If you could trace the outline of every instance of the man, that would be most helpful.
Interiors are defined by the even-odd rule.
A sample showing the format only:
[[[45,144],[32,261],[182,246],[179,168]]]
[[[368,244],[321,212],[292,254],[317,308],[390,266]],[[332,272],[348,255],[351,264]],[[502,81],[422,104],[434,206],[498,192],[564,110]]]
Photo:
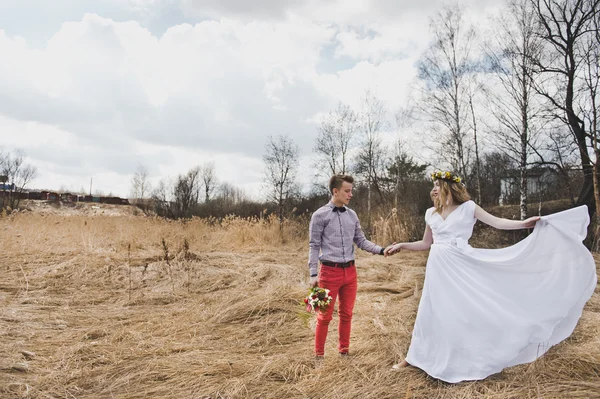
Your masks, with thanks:
[[[348,355],[351,326],[351,320],[357,292],[357,276],[354,257],[354,243],[360,248],[371,253],[384,255],[384,248],[371,242],[366,239],[360,225],[359,219],[354,211],[346,207],[352,198],[353,177],[348,175],[336,175],[331,177],[329,184],[329,189],[332,195],[331,201],[314,212],[311,218],[309,236],[309,255],[310,283],[313,287],[318,285],[323,288],[329,289],[333,300],[325,312],[318,312],[315,339],[315,354],[317,358],[323,358],[325,343],[336,300],[339,301],[338,309],[339,317],[339,341],[338,350],[341,355]],[[318,271],[319,260],[321,265]]]

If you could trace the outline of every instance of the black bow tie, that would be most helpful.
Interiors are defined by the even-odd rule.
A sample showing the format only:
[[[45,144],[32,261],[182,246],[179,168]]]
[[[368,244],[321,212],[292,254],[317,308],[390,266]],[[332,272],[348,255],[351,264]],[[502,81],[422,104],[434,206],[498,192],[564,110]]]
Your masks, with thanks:
[[[333,211],[336,212],[340,212],[342,213],[346,211],[346,208],[342,206],[343,207],[338,207],[334,206]]]

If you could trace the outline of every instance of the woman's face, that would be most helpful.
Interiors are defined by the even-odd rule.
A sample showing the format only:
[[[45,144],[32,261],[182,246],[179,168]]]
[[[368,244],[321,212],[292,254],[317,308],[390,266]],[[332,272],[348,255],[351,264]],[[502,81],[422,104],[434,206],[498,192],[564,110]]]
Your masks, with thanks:
[[[430,193],[432,197],[433,198],[437,198],[439,195],[440,189],[439,180],[435,179],[433,183],[433,187]]]

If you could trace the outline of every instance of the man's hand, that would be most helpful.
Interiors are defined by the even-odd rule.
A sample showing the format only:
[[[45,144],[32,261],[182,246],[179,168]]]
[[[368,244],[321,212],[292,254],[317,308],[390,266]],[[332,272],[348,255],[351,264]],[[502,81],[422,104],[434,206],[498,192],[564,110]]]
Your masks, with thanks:
[[[384,251],[384,256],[388,257],[386,256],[392,255],[398,252],[400,252],[402,244],[403,243],[397,243],[399,244],[394,243],[394,244],[387,247]]]
[[[310,277],[310,279],[309,283],[310,287],[316,287],[318,284],[318,277]]]

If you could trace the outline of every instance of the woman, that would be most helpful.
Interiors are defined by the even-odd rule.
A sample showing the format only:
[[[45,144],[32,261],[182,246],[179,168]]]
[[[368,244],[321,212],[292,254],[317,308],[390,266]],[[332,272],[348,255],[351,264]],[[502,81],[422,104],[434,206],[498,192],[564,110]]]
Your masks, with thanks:
[[[532,362],[572,333],[587,301],[594,292],[597,280],[595,263],[590,253],[581,242],[586,236],[589,219],[587,207],[583,206],[543,217],[532,217],[523,221],[517,221],[499,218],[489,214],[471,200],[459,177],[450,172],[434,172],[432,176],[434,207],[427,210],[425,218],[427,224],[422,241],[396,244],[386,249],[385,256],[404,250],[430,250],[423,289],[409,350],[405,360],[394,366],[395,370],[410,364],[420,368],[433,377],[452,383],[468,380],[479,380],[510,366]],[[529,236],[515,245],[501,249],[475,249],[467,244],[477,219],[500,230],[535,228]]]

